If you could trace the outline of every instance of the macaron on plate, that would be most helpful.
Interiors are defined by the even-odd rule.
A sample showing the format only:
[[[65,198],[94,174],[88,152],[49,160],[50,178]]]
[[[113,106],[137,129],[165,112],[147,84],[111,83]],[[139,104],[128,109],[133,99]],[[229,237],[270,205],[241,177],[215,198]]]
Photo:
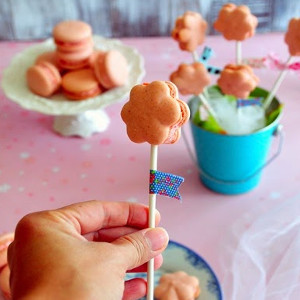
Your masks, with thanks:
[[[99,36],[93,36],[94,48],[96,50],[108,51],[113,49],[119,51],[128,62],[128,79],[126,84],[122,86],[114,88],[98,95],[81,101],[69,101],[63,93],[57,93],[48,98],[34,94],[28,87],[26,81],[26,72],[29,67],[33,65],[38,56],[43,53],[55,50],[55,44],[52,38],[29,47],[22,52],[18,54],[13,58],[9,67],[4,70],[2,82],[2,87],[7,97],[27,109],[37,111],[45,114],[59,116],[75,116],[90,111],[101,110],[109,105],[122,100],[128,96],[131,89],[134,85],[140,83],[145,74],[143,57],[139,54],[137,50],[131,47],[125,45],[118,40],[103,38]]]
[[[223,300],[222,293],[220,284],[214,272],[207,262],[199,255],[192,250],[181,244],[174,241],[170,241],[168,246],[163,255],[164,261],[162,266],[159,270],[155,271],[155,286],[157,285],[161,276],[165,273],[172,273],[178,271],[184,271],[189,275],[196,276],[199,280],[201,292],[199,296],[195,300]],[[140,277],[144,278],[148,277],[146,273],[129,273],[126,275],[126,279],[131,279],[136,277]],[[145,298],[140,299],[145,300]]]

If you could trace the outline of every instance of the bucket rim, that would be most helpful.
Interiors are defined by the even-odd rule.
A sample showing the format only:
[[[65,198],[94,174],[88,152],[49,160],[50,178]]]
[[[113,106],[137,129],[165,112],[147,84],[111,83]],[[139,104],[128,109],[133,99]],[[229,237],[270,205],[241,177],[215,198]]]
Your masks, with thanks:
[[[252,136],[262,133],[269,130],[274,127],[278,127],[280,124],[280,120],[282,117],[282,111],[280,111],[278,115],[271,123],[264,127],[254,132],[240,135],[230,134],[224,134],[211,131],[210,131],[199,126],[194,122],[192,117],[193,113],[191,111],[190,119],[189,121],[193,127],[198,128],[198,129],[209,133],[217,136],[221,136],[230,138],[234,138]],[[270,92],[260,87],[256,87],[255,91],[259,91],[264,93],[268,93]],[[281,105],[281,102],[276,98],[278,97],[274,97],[272,101],[273,104],[275,102],[277,106]],[[194,99],[198,96],[194,96],[188,100],[188,104],[191,109],[190,105],[192,101],[196,101]],[[210,87],[215,87],[216,85],[212,86]]]

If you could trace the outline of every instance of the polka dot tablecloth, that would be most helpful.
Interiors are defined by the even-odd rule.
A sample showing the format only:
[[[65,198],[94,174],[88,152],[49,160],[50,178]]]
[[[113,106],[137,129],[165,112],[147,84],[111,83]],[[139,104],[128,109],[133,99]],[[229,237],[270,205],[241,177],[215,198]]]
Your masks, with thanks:
[[[55,208],[76,202],[92,199],[103,199],[113,201],[136,201],[144,203],[148,202],[149,157],[150,147],[146,144],[134,144],[127,138],[125,126],[120,117],[120,111],[123,103],[117,103],[105,109],[110,118],[110,125],[106,131],[85,139],[76,137],[63,137],[52,131],[53,117],[32,111],[25,110],[7,98],[0,89],[0,234],[14,230],[19,219],[24,215],[33,211]],[[278,159],[265,169],[259,186],[249,193],[235,196],[228,196],[217,194],[206,189],[199,180],[197,169],[189,155],[183,139],[174,145],[163,145],[159,147],[158,162],[158,169],[163,172],[169,172],[184,177],[185,181],[179,190],[184,202],[158,196],[157,206],[162,216],[162,224],[169,232],[171,238],[192,248],[208,261],[222,282],[224,278],[224,267],[221,261],[224,239],[229,247],[232,241],[225,239],[235,221],[250,214],[254,208],[268,209],[281,202],[300,194],[299,141],[299,116],[300,110],[299,91],[299,76],[295,73],[289,73],[278,93],[278,97],[285,104],[282,122],[284,126],[285,137],[283,150]],[[168,80],[170,73],[176,69],[179,63],[192,61],[192,56],[179,50],[178,45],[170,38],[140,38],[136,39],[122,39],[123,43],[136,48],[144,56],[146,73],[144,81]],[[243,44],[243,53],[245,57],[261,56],[274,51],[285,60],[288,54],[282,34],[256,35]],[[226,42],[219,37],[207,37],[205,44],[213,48],[217,54],[210,62],[218,67],[234,60],[234,44]],[[13,56],[33,43],[0,42],[0,77]],[[260,80],[260,86],[270,89],[277,75],[276,71],[261,69],[255,71]],[[189,126],[185,126],[185,131],[191,147],[192,143]],[[245,217],[244,228],[250,225]]]

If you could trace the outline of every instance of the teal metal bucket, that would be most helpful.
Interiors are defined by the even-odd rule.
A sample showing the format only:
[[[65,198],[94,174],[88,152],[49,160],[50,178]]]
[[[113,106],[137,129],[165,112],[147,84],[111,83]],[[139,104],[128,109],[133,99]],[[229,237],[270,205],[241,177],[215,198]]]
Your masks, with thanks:
[[[197,159],[197,163],[202,183],[210,189],[216,192],[224,194],[239,194],[247,192],[256,187],[259,183],[261,178],[262,170],[277,157],[280,153],[283,140],[283,136],[279,124],[280,115],[278,115],[272,123],[260,130],[254,133],[246,135],[226,135],[210,132],[196,125],[191,120],[191,127]],[[268,155],[273,137],[277,135],[280,137],[277,150],[273,156],[268,159]],[[193,97],[189,103],[191,110],[191,116],[194,116],[193,106],[193,101],[199,101]],[[271,109],[279,105],[278,99],[274,99],[271,106]],[[268,92],[260,89],[261,95]]]

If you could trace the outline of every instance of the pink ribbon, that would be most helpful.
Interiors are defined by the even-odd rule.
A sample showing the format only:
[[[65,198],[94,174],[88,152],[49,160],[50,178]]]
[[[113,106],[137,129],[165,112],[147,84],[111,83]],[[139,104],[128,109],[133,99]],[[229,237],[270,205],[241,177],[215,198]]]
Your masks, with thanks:
[[[280,60],[276,54],[272,53],[271,53],[266,56],[267,57],[257,58],[247,58],[243,59],[243,63],[248,65],[254,68],[268,68],[274,70],[282,70],[286,69],[295,71],[299,71],[300,69],[300,62],[296,62],[288,65],[284,62]]]

